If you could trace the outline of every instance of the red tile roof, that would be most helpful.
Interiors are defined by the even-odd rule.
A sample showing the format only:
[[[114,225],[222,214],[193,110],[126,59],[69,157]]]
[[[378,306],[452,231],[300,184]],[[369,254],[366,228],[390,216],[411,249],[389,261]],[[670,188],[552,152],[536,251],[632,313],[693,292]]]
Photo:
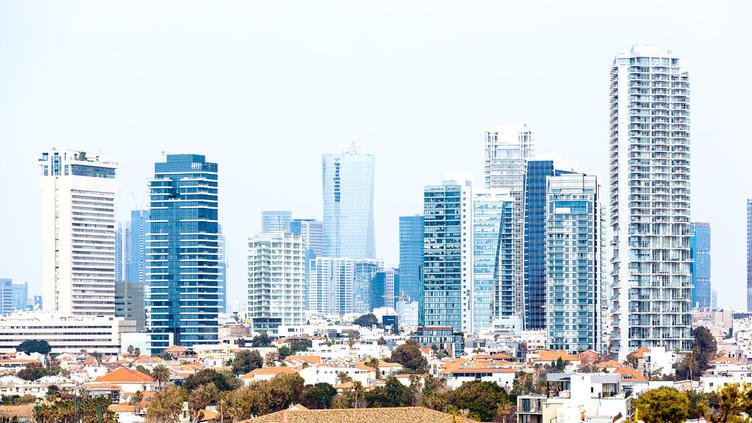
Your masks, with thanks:
[[[101,383],[133,383],[152,382],[155,380],[149,376],[131,368],[121,367],[95,380],[94,382]]]

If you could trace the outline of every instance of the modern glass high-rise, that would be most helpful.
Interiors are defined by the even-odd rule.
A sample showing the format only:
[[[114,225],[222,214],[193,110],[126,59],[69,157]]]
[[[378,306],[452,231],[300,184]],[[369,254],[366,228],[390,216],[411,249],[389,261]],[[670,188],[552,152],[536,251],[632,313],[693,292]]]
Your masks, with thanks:
[[[747,312],[752,312],[752,199],[748,199],[746,211],[747,215],[747,238],[746,236],[747,244]]]
[[[225,236],[220,225],[218,225],[219,235],[218,263],[219,269],[219,282],[218,291],[219,301],[218,308],[220,313],[227,313],[227,270],[226,247]]]
[[[55,312],[62,316],[81,315],[114,315],[115,233],[115,199],[116,187],[115,174],[117,165],[98,153],[52,149],[43,153],[38,160],[41,170],[42,200],[42,279],[43,304],[46,311]]]
[[[448,175],[440,185],[426,186],[424,190],[424,256],[423,279],[423,307],[419,315],[419,325],[426,326],[451,327],[456,331],[468,332],[472,324],[473,256],[472,180],[469,176],[459,175]]]
[[[128,263],[126,270],[128,281],[133,281],[144,282],[146,279],[146,259],[147,235],[150,229],[149,224],[150,214],[149,210],[132,210],[130,224],[130,239]]]
[[[115,297],[115,317],[121,317],[125,320],[134,320],[136,323],[136,331],[142,332],[145,326],[145,310],[144,283],[136,281],[115,281],[116,292]]]
[[[534,157],[534,131],[526,125],[501,125],[485,131],[485,155],[484,178],[485,188],[505,188],[509,190],[515,201],[514,233],[515,259],[515,312],[518,316],[523,314],[524,302],[524,186],[527,162]]]
[[[546,241],[545,224],[547,179],[552,176],[567,174],[572,172],[557,169],[553,160],[528,160],[525,177],[524,192],[524,285],[523,290],[524,298],[523,302],[524,308],[523,322],[525,330],[542,330],[545,326],[545,310],[546,294],[545,271],[546,254],[545,249]]]
[[[301,235],[301,238],[305,252],[305,268],[306,280],[309,272],[311,260],[323,254],[323,226],[322,222],[314,219],[293,219],[289,225],[289,232]]]
[[[127,279],[127,270],[130,254],[131,256],[131,248],[130,244],[131,240],[131,221],[125,221],[123,222],[118,222],[115,234],[115,281],[122,281]]]
[[[545,230],[546,287],[545,320],[546,348],[553,350],[561,350],[577,353],[587,350],[602,352],[607,348],[604,319],[608,311],[603,271],[603,245],[602,238],[603,216],[600,205],[599,188],[596,177],[580,174],[547,177],[546,225]]]
[[[633,46],[630,52],[617,54],[613,61],[610,83],[610,221],[613,237],[612,278],[613,300],[612,340],[621,360],[630,352],[640,347],[662,346],[669,350],[687,351],[691,349],[692,285],[690,249],[690,134],[689,75],[681,69],[679,57],[671,52],[645,46]]]
[[[219,238],[218,215],[218,171],[216,163],[206,162],[204,155],[190,154],[168,154],[165,161],[155,163],[155,177],[149,181],[150,199],[150,230],[147,251],[147,323],[151,337],[152,353],[158,353],[169,346],[170,336],[175,344],[189,347],[199,344],[216,343],[218,335]]]
[[[292,211],[281,211],[277,210],[275,211],[262,211],[262,225],[261,232],[289,232],[289,226],[292,219]]]
[[[421,269],[423,265],[423,254],[424,242],[423,238],[424,230],[424,217],[421,215],[413,216],[399,216],[399,271],[400,281],[399,285],[400,295],[403,293],[412,301],[418,301],[422,309],[422,298]]]
[[[692,235],[690,242],[691,267],[693,284],[693,307],[709,309],[711,306],[711,282],[710,278],[711,274],[711,232],[710,223],[704,222],[692,222],[690,226]]]
[[[305,294],[305,267],[304,260],[305,252],[302,240],[300,235],[287,232],[264,232],[250,235],[248,242],[248,309],[253,331],[276,335],[279,326],[299,326],[305,324],[304,306]]]
[[[323,202],[323,255],[327,257],[375,258],[374,203],[374,156],[354,151],[332,154],[324,154],[322,158]]]
[[[473,289],[472,293],[473,309],[473,320],[470,330],[474,333],[491,326],[492,320],[496,317],[511,317],[516,315],[516,308],[514,246],[514,199],[510,194],[508,189],[487,189],[475,191],[473,202]]]
[[[0,279],[0,317],[11,313],[14,311],[13,302],[13,283],[11,279]]]
[[[14,310],[26,310],[28,303],[28,282],[21,283],[13,283],[13,306]]]
[[[306,309],[330,315],[342,315],[366,309],[370,303],[370,293],[366,292],[371,285],[373,279],[382,266],[378,260],[329,257],[318,257],[310,261],[310,268],[306,285]]]

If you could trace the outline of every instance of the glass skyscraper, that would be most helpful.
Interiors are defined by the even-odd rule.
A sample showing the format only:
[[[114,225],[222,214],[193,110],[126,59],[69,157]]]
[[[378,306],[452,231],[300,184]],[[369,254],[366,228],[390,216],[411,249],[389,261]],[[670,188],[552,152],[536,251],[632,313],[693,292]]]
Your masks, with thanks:
[[[422,301],[421,269],[423,265],[423,247],[424,219],[422,215],[417,215],[413,216],[399,216],[399,252],[400,256],[399,267],[399,272],[400,280],[399,287],[400,295],[403,293],[412,301],[419,301],[419,307],[422,307]]]
[[[746,212],[747,214],[747,236],[746,238],[747,244],[747,312],[752,312],[752,199],[748,199]]]
[[[0,279],[0,317],[11,313],[14,311],[13,294],[13,283],[11,279]]]
[[[579,174],[548,177],[545,225],[546,286],[545,318],[546,348],[553,350],[562,350],[574,353],[590,350],[604,352],[607,346],[604,336],[606,326],[603,320],[608,310],[602,268],[603,253],[602,234],[603,217],[599,201],[599,189],[596,177]]]
[[[318,257],[310,261],[310,268],[306,285],[306,309],[330,315],[339,315],[367,310],[370,305],[371,295],[369,291],[372,285],[372,281],[376,274],[382,267],[380,262],[370,259],[361,259],[326,257]]]
[[[123,222],[118,222],[115,234],[115,281],[124,281],[127,276],[127,272],[128,260],[131,253],[131,249],[130,245],[131,239],[131,234],[130,221]]]
[[[545,264],[546,259],[545,252],[546,238],[545,227],[547,178],[572,172],[556,169],[553,160],[529,160],[527,164],[527,171],[525,175],[524,194],[524,290],[524,326],[526,330],[540,330],[545,328],[545,305],[546,297]]]
[[[692,236],[690,242],[691,255],[692,261],[693,301],[694,307],[703,308],[711,308],[711,282],[710,278],[711,266],[711,257],[710,253],[711,241],[711,234],[710,223],[702,222],[691,222],[691,228]]]
[[[473,307],[473,319],[471,331],[475,333],[490,326],[494,317],[509,317],[516,316],[516,300],[514,271],[515,267],[514,244],[514,200],[507,189],[489,189],[475,191],[473,202]]]
[[[374,155],[360,153],[355,151],[333,154],[324,154],[322,158],[323,202],[323,256],[330,257],[375,258],[375,241],[373,208],[374,176]]]
[[[126,280],[134,282],[134,281],[143,282],[146,280],[146,259],[147,237],[149,230],[149,219],[150,214],[149,210],[131,210],[131,219],[129,227],[130,231],[130,238],[128,262],[126,268],[127,278]]]
[[[262,225],[261,232],[289,232],[289,227],[292,217],[292,211],[262,211]]]
[[[469,331],[472,325],[472,276],[473,272],[472,183],[470,178],[448,176],[441,185],[426,186],[424,190],[424,258],[423,281],[423,307],[419,314],[419,324],[423,326],[440,327],[450,327],[457,331]]]
[[[218,169],[215,163],[206,162],[204,155],[188,154],[169,154],[165,161],[156,163],[154,178],[149,182],[150,196],[150,235],[147,250],[147,323],[151,336],[152,353],[157,354],[170,345],[170,337],[175,344],[189,347],[199,344],[216,343],[218,338],[219,237],[218,216]]]
[[[610,77],[610,143],[609,156],[611,189],[609,208],[613,239],[612,275],[613,301],[612,340],[621,360],[639,347],[663,346],[668,350],[689,351],[691,347],[692,279],[690,264],[690,99],[689,76],[681,67],[679,57],[671,52],[647,46],[633,46],[630,52],[617,54],[614,59]]]

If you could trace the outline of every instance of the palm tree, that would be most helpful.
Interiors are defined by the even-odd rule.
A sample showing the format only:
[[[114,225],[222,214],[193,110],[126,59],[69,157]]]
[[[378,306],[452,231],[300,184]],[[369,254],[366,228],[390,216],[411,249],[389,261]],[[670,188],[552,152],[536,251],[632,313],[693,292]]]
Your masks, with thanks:
[[[152,371],[151,375],[158,383],[160,390],[164,382],[168,382],[170,377],[170,370],[165,366],[160,364],[154,367]]]

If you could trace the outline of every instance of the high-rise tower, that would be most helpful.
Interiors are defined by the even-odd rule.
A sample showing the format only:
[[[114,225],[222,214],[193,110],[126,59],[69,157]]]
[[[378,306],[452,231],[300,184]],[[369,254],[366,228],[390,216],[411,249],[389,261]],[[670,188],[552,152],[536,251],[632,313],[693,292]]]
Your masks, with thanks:
[[[691,265],[693,285],[693,307],[709,309],[711,306],[711,231],[710,223],[704,222],[691,222],[691,229],[692,236],[690,241],[692,265]]]
[[[43,153],[38,160],[41,168],[42,195],[43,303],[45,310],[65,315],[114,315],[115,275],[115,196],[116,190],[115,173],[117,166],[101,154],[81,151],[53,150]]]
[[[417,215],[413,216],[399,216],[399,252],[400,256],[399,267],[399,290],[409,297],[410,301],[418,301],[422,308],[422,288],[420,279],[421,271],[423,264],[423,251],[424,219],[423,215]]]
[[[375,258],[375,242],[373,204],[374,182],[374,156],[355,151],[333,154],[324,154],[322,160],[323,198],[323,257]]]
[[[158,353],[168,346],[171,338],[175,345],[191,346],[199,344],[216,343],[218,335],[219,273],[218,180],[217,164],[206,162],[204,155],[186,154],[169,154],[165,161],[156,163],[154,178],[149,182],[150,196],[150,231],[147,253],[147,324],[151,333],[152,352]]]
[[[634,46],[629,53],[616,54],[611,71],[610,92],[610,224],[612,228],[613,266],[613,348],[619,351],[620,359],[639,347],[664,346],[668,350],[688,351],[691,347],[692,278],[690,268],[690,142],[689,77],[682,69],[678,55],[654,47]]]

